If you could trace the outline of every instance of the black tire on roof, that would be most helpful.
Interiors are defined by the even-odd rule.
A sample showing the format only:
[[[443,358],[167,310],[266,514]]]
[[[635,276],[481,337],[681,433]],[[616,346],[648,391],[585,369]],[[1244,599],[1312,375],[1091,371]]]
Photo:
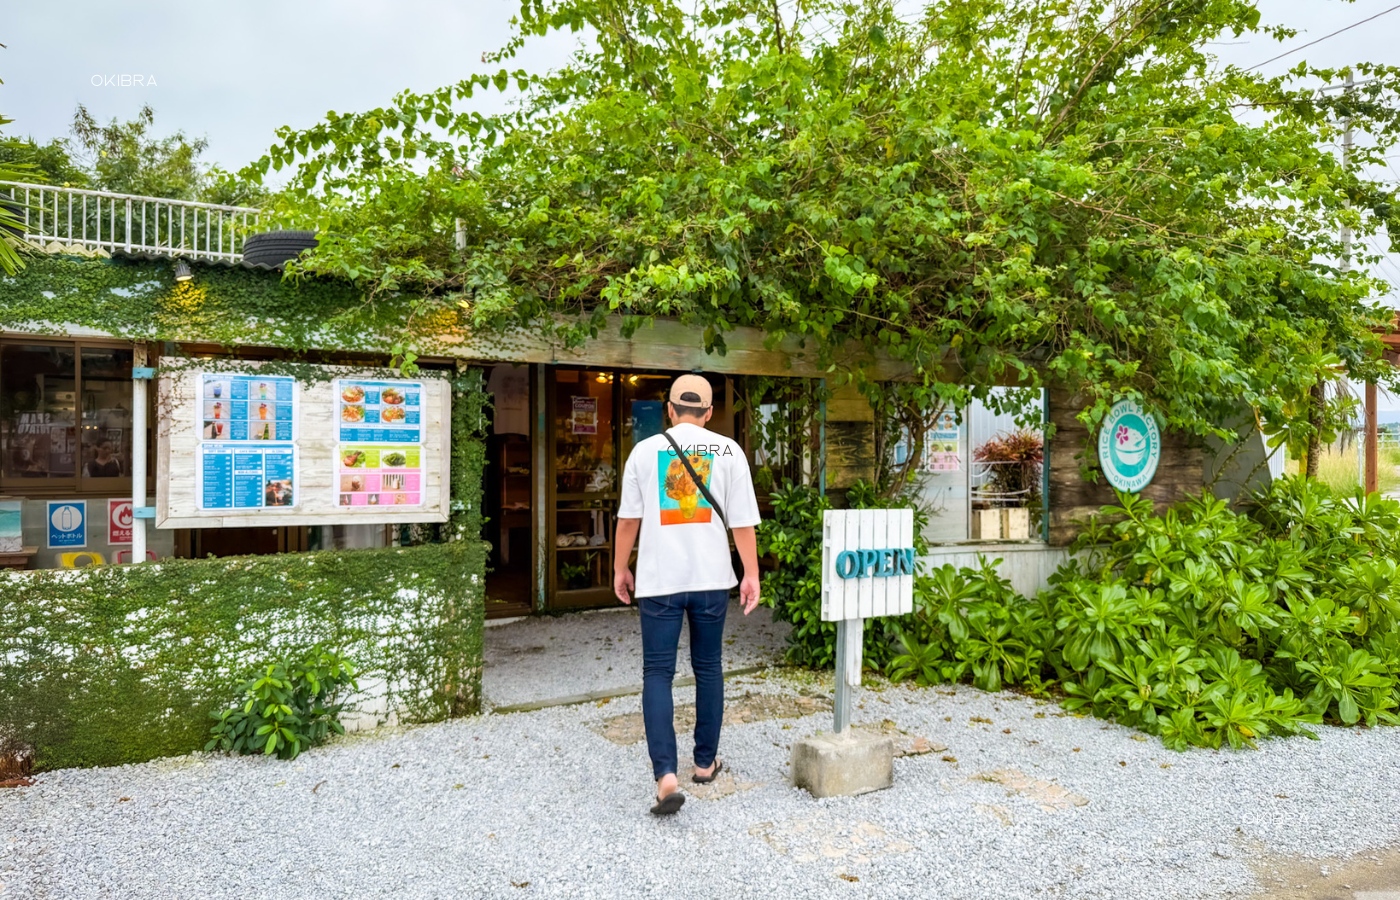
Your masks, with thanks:
[[[312,231],[273,231],[249,235],[244,242],[243,259],[246,263],[280,267],[289,261],[296,259],[304,251],[315,248],[318,244],[316,233]]]

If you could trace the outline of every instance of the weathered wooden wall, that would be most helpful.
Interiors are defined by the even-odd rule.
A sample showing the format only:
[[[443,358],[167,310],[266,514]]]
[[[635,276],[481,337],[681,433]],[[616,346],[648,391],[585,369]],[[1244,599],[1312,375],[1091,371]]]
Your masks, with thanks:
[[[847,385],[834,390],[826,405],[826,450],[827,488],[843,491],[859,480],[874,480],[876,465],[874,431],[874,412],[865,397],[853,386]]]
[[[1049,395],[1050,419],[1055,428],[1047,452],[1049,471],[1050,545],[1069,545],[1082,528],[1077,520],[1084,520],[1103,506],[1117,503],[1116,495],[1099,470],[1096,431],[1093,435],[1075,418],[1085,404],[1081,399],[1064,390],[1052,388]],[[1186,436],[1178,433],[1163,432],[1161,436],[1161,459],[1153,480],[1140,494],[1153,500],[1159,510],[1202,490],[1205,462],[1203,449]],[[1098,479],[1090,482],[1081,476],[1081,466],[1087,464]]]

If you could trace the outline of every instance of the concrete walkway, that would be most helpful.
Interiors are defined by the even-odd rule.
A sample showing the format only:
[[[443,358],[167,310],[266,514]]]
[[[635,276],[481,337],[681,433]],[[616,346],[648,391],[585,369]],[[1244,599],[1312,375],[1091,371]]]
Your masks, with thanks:
[[[613,610],[525,618],[487,627],[485,634],[483,692],[487,707],[515,706],[572,697],[595,692],[614,692],[633,687],[639,690],[642,679],[642,655],[639,614],[634,606]],[[737,601],[732,601],[727,615],[723,664],[726,671],[780,664],[790,626],[772,620],[772,611],[762,606],[746,617]],[[677,680],[692,675],[689,654],[689,630],[684,626],[680,638],[677,665]]]

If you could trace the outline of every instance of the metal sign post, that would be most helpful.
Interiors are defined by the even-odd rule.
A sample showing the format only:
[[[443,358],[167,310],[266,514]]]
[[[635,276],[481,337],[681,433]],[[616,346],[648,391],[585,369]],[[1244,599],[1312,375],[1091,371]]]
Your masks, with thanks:
[[[852,700],[852,689],[860,684],[863,642],[864,618],[837,620],[837,637],[835,670],[834,729],[838,734],[849,728]]]
[[[853,699],[852,689],[861,683],[864,621],[875,616],[912,613],[915,558],[912,509],[826,511],[823,518],[822,620],[837,622],[834,723],[837,734],[849,729]]]

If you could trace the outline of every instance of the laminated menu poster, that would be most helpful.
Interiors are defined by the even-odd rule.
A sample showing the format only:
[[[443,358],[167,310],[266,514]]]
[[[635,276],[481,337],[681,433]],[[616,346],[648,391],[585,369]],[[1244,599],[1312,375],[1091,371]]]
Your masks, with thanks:
[[[286,376],[254,376],[223,373],[202,373],[199,395],[196,401],[201,440],[219,442],[267,441],[288,442],[295,440],[295,380]]]
[[[241,444],[206,442],[199,445],[196,463],[197,506],[200,510],[271,509],[293,507],[296,501],[296,447],[291,444]]]
[[[955,472],[960,470],[960,427],[956,414],[952,412],[944,412],[938,419],[926,435],[926,472]]]
[[[423,494],[422,449],[417,446],[387,445],[343,445],[339,445],[336,485],[338,507],[395,506],[421,506]]]
[[[404,381],[377,381],[353,379],[337,379],[333,383],[336,399],[338,439],[341,443],[392,443],[421,444],[423,439],[423,405],[426,395],[423,383]]]

